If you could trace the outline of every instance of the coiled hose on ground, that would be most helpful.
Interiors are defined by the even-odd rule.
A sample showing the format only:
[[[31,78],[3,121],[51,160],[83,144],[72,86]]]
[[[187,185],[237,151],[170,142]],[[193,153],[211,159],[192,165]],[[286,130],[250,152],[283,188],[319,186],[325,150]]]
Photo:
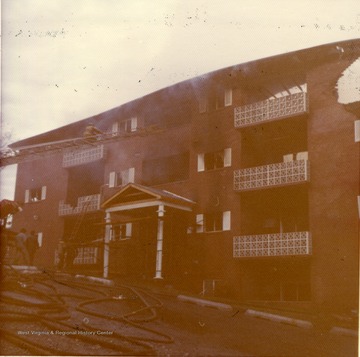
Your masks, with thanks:
[[[35,274],[23,274],[9,266],[2,273],[2,286],[0,298],[0,315],[1,325],[0,330],[2,337],[12,344],[31,354],[51,355],[55,354],[62,355],[94,355],[98,354],[115,355],[156,355],[155,345],[160,344],[165,344],[174,342],[172,337],[149,326],[149,322],[154,321],[157,316],[157,309],[161,308],[163,304],[157,297],[137,288],[123,285],[106,286],[95,283],[75,281],[72,276],[61,276],[54,271],[48,270]]]

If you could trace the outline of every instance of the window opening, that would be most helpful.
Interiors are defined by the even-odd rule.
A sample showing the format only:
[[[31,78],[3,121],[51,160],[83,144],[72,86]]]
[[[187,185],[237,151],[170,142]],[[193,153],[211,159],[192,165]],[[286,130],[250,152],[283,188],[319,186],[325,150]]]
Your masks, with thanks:
[[[205,170],[210,170],[224,167],[224,151],[222,150],[220,151],[208,153],[205,153],[204,160],[205,158]]]
[[[208,232],[222,231],[223,227],[223,213],[221,212],[217,212],[215,213],[205,214],[205,231]]]
[[[198,172],[209,170],[212,170],[231,166],[231,148],[226,149],[214,152],[204,153],[206,154],[202,153],[198,154]]]
[[[25,190],[25,203],[33,202],[37,202],[45,199],[46,197],[46,186],[41,186],[43,187],[38,187],[30,189]]]
[[[111,238],[112,241],[117,241],[129,239],[131,238],[132,228],[132,224],[130,223],[126,223],[122,224],[112,225]]]

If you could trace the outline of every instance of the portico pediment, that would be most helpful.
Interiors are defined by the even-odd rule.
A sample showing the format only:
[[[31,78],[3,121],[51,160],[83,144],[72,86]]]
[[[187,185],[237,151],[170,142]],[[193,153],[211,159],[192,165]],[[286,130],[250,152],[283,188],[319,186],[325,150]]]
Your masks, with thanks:
[[[145,186],[133,183],[129,183],[102,204],[102,208],[108,211],[118,211],[128,209],[133,209],[143,207],[147,207],[159,205],[171,206],[182,210],[191,211],[195,202],[191,200],[168,191]]]

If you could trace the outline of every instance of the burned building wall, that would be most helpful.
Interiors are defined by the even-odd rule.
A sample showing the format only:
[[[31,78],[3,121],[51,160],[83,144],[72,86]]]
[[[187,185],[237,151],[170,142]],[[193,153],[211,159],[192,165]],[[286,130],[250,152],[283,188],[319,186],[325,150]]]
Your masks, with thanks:
[[[28,162],[18,165],[16,190],[15,193],[15,200],[23,204],[23,211],[18,213],[11,229],[18,232],[22,228],[26,229],[28,234],[33,230],[36,234],[40,233],[41,241],[41,246],[35,256],[35,263],[41,265],[49,265],[53,264],[54,258],[54,253],[58,242],[62,236],[63,232],[63,223],[59,217],[59,201],[65,197],[66,193],[66,186],[68,175],[66,170],[61,167],[62,155],[58,154],[51,157]]]
[[[63,229],[64,218],[57,215],[59,201],[81,192],[85,194],[98,192],[103,203],[131,182],[172,192],[196,203],[187,215],[177,212],[165,212],[164,246],[164,277],[174,282],[180,275],[193,291],[201,291],[204,281],[220,280],[226,283],[225,295],[245,300],[304,301],[322,303],[332,300],[339,305],[355,306],[358,295],[358,241],[359,235],[357,199],[359,192],[359,164],[358,143],[354,142],[353,128],[356,117],[337,101],[336,84],[341,74],[354,59],[352,54],[360,49],[346,47],[342,56],[334,44],[224,69],[159,91],[94,117],[102,130],[114,133],[114,139],[104,143],[106,157],[87,166],[94,173],[90,191],[85,190],[87,179],[91,174],[81,168],[63,169],[60,161],[46,160],[20,165],[16,199],[21,201],[25,190],[31,179],[38,173],[47,181],[49,200],[31,203],[33,209],[17,215],[14,227],[22,227],[41,206],[50,219],[51,225],[46,234],[56,241]],[[152,278],[156,261],[156,211],[154,206],[151,215],[153,222],[134,225],[133,240],[111,242],[110,274],[146,273]],[[241,127],[234,122],[241,110],[251,112],[246,118],[247,124]],[[79,134],[83,122],[75,125],[74,136]],[[147,212],[139,210],[133,217],[147,216]],[[237,182],[235,174],[245,174]],[[122,133],[117,138],[115,129]],[[149,251],[143,247],[149,243]]]
[[[338,102],[335,85],[343,70],[351,63],[347,59],[340,62],[329,63],[308,73],[311,116],[309,122],[309,155],[312,167],[311,182],[309,193],[309,213],[310,227],[313,239],[312,284],[313,299],[328,304],[336,303],[344,306],[357,304],[358,298],[358,275],[359,229],[357,216],[356,197],[359,193],[359,185],[360,179],[358,145],[354,140],[354,115],[346,111],[344,106]]]

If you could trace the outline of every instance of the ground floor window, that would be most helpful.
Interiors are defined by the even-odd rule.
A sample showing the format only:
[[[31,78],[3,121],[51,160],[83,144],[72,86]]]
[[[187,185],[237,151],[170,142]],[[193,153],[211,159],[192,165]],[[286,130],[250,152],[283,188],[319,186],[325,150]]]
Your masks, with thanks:
[[[285,281],[281,283],[280,288],[280,300],[283,301],[309,301],[310,299],[310,283],[303,282],[289,281]]]
[[[122,224],[113,225],[112,227],[111,234],[111,241],[116,241],[130,239],[132,235],[132,223],[124,223]]]
[[[263,262],[257,261],[249,262],[241,268],[241,288],[244,295],[244,299],[249,300],[272,301],[311,301],[311,287],[310,264],[308,261],[299,261],[294,262],[290,261],[283,262],[277,261],[271,261]]]

